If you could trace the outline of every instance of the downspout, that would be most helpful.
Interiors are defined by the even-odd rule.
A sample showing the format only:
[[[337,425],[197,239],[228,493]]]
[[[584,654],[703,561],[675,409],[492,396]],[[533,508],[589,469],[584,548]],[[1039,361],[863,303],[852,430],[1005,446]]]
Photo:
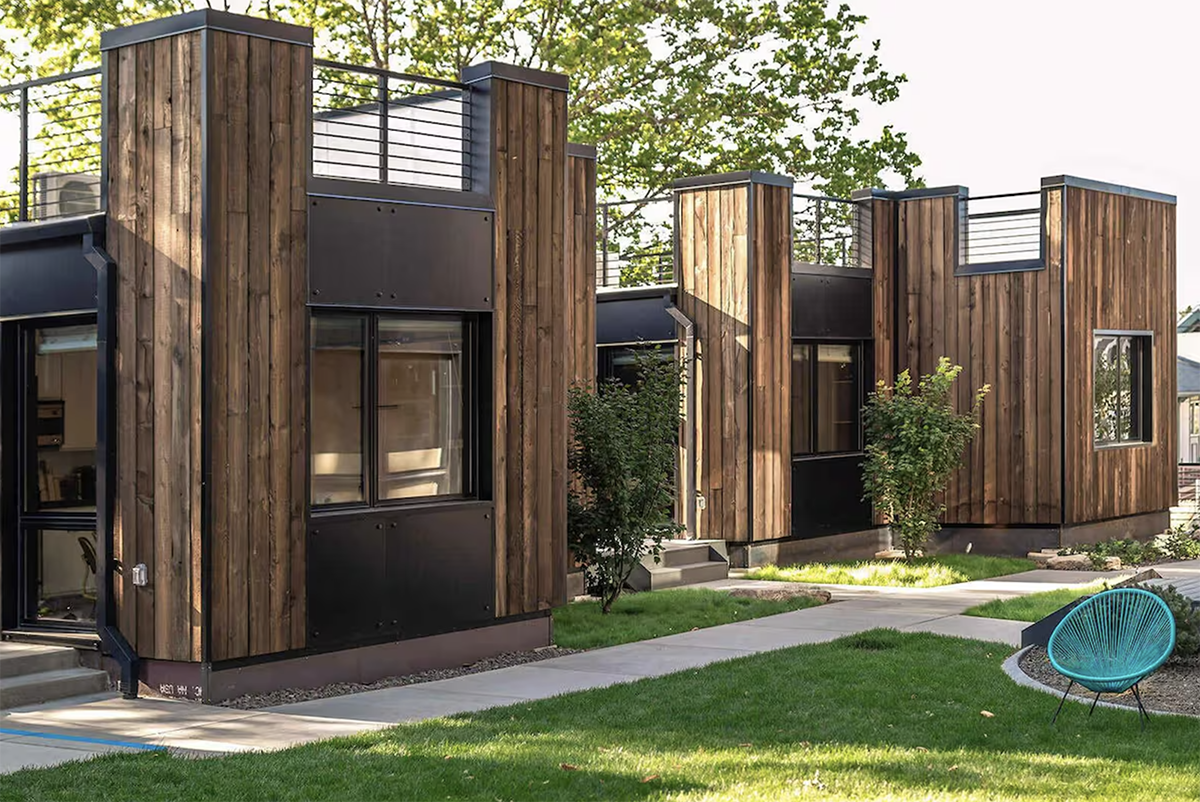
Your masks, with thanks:
[[[695,386],[694,379],[695,347],[694,322],[681,312],[668,295],[664,297],[666,311],[684,331],[684,352],[683,356],[685,389],[684,412],[684,450],[686,458],[683,474],[682,503],[688,539],[696,539],[698,535],[696,528],[696,484],[695,480],[696,464],[694,451],[695,431]]]
[[[97,272],[97,383],[97,515],[98,545],[96,625],[103,650],[117,662],[121,673],[120,689],[126,699],[136,698],[138,693],[139,657],[117,627],[114,585],[114,574],[119,568],[113,555],[116,426],[115,405],[116,368],[115,363],[116,310],[116,263],[106,251],[94,243],[94,234],[86,234],[84,241],[84,256]]]

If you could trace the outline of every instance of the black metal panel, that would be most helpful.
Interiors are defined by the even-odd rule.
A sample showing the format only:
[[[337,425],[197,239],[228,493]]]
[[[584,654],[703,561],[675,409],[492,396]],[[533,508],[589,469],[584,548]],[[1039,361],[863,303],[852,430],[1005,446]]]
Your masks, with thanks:
[[[380,635],[385,626],[391,628],[391,610],[385,610],[387,589],[386,580],[385,522],[380,516],[354,515],[345,517],[310,520],[307,556],[307,595],[309,644],[315,647],[367,639]]]
[[[791,279],[792,303],[792,337],[816,337],[846,339],[869,339],[873,338],[872,323],[872,282],[868,275],[861,278],[815,272],[811,273],[793,273]]]
[[[13,630],[18,624],[17,603],[17,537],[19,449],[17,441],[18,433],[18,395],[21,384],[18,368],[19,334],[18,323],[0,321],[0,628]]]
[[[492,507],[491,502],[466,501],[313,516],[309,526],[308,578],[308,623],[311,645],[316,648],[440,633],[492,620],[495,591]]]
[[[491,311],[493,212],[337,198],[310,198],[309,231],[309,301],[321,304],[419,309]]]
[[[601,295],[597,298],[596,311],[597,345],[668,341],[677,339],[675,322],[667,312],[664,297],[673,291],[664,287],[652,296],[607,298]]]
[[[83,233],[49,239],[27,241],[0,249],[0,316],[6,318],[52,314],[70,311],[94,311],[97,307],[97,276],[95,268],[84,258]]]
[[[391,607],[396,610],[401,636],[406,637],[434,634],[493,619],[495,596],[491,504],[473,504],[449,509],[431,508],[406,510],[389,522],[386,533],[387,573]]]
[[[866,529],[873,525],[871,506],[862,499],[863,487],[860,465],[864,458],[861,454],[794,460],[792,464],[792,531],[794,537],[807,538]]]

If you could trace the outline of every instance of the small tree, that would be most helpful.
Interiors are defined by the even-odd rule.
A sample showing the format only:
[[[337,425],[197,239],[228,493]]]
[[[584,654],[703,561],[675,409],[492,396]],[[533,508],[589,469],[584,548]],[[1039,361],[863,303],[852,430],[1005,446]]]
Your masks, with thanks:
[[[584,569],[588,592],[601,598],[601,612],[608,613],[642,556],[652,554],[657,562],[664,538],[682,530],[671,518],[677,437],[681,419],[682,367],[674,360],[663,360],[653,351],[634,354],[638,378],[632,388],[615,381],[602,382],[594,391],[577,385],[570,390],[569,413],[573,436],[567,462],[572,476],[568,502],[568,543],[576,559]]]
[[[956,413],[950,392],[962,368],[941,357],[935,372],[921,378],[916,393],[908,370],[899,373],[893,388],[880,381],[876,391],[870,394],[864,413],[866,459],[863,463],[865,498],[886,514],[892,533],[898,537],[907,559],[911,559],[940,527],[938,520],[945,508],[937,499],[953,472],[960,466],[963,453],[979,426],[977,420],[982,401],[991,388],[987,384],[976,391],[970,413]]]

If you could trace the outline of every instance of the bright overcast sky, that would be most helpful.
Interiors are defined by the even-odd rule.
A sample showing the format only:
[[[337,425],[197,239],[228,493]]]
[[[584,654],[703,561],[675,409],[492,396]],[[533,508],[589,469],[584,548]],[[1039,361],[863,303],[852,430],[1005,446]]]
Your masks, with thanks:
[[[1042,176],[1068,174],[1172,194],[1178,196],[1178,306],[1200,305],[1200,110],[1200,3],[1195,0],[1145,0],[1135,3],[1098,0],[847,0],[853,11],[869,16],[866,38],[882,40],[881,58],[886,69],[908,75],[899,100],[881,109],[875,124],[890,122],[909,135],[910,144],[923,160],[922,174],[929,186],[963,184],[976,194],[1037,189]]]

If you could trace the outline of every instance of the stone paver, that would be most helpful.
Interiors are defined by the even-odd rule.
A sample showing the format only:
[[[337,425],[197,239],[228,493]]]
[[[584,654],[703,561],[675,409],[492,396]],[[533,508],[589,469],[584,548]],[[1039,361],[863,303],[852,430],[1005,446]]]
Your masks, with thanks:
[[[155,699],[127,700],[105,697],[12,710],[0,715],[0,773],[27,765],[49,765],[122,747],[3,735],[7,729],[164,746],[196,755],[279,748],[299,743],[375,729],[388,724],[474,711],[672,673],[760,652],[825,641],[879,626],[1018,644],[1025,623],[961,616],[964,609],[985,601],[1085,583],[1099,577],[1115,579],[1129,574],[1035,570],[1021,574],[947,587],[922,589],[828,586],[836,600],[830,605],[561,657],[532,664],[433,682],[284,705],[261,711],[243,711]],[[1155,567],[1164,577],[1179,580],[1200,577],[1200,560]],[[779,585],[734,577],[700,585],[714,589]]]

